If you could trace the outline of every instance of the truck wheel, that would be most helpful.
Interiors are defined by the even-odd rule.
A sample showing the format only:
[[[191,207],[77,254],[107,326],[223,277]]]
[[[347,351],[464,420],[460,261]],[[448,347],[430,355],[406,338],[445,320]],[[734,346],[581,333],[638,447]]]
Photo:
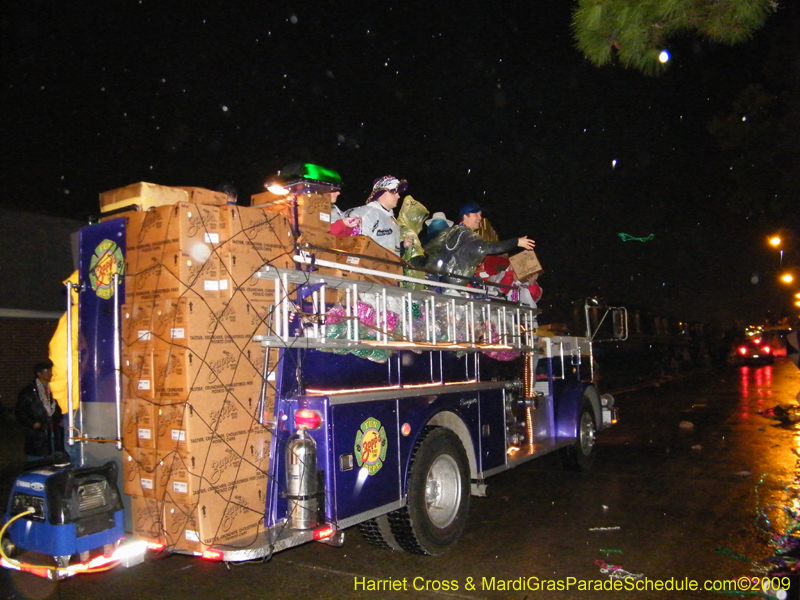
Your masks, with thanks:
[[[394,537],[388,515],[381,515],[379,517],[362,522],[358,526],[360,532],[367,542],[376,547],[389,550],[395,550],[402,551],[403,549]]]
[[[438,555],[447,551],[462,535],[469,509],[470,495],[470,480],[467,456],[462,443],[454,433],[447,429],[438,427],[426,427],[417,441],[412,455],[407,490],[407,503],[405,507],[389,514],[389,522],[396,541],[405,551],[417,554]]]
[[[589,399],[584,396],[582,400],[577,430],[577,439],[572,445],[565,448],[562,453],[562,462],[565,469],[572,471],[580,472],[589,470],[594,463],[596,452],[596,426],[593,408]]]

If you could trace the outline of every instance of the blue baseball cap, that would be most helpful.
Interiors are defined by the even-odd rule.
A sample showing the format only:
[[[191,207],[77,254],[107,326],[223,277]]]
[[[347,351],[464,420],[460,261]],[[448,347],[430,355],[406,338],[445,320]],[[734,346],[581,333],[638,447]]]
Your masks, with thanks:
[[[464,215],[475,213],[484,211],[482,207],[476,203],[469,203],[463,206],[462,206],[459,212],[459,216],[463,218]]]

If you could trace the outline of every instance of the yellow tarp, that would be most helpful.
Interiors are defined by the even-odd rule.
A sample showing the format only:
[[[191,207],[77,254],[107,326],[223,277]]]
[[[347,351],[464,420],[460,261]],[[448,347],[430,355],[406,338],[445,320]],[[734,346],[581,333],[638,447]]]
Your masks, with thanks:
[[[65,312],[60,318],[55,332],[49,343],[49,358],[53,363],[52,378],[50,386],[53,397],[57,400],[63,413],[67,414],[68,409],[67,354],[67,313]],[[73,287],[70,315],[72,323],[72,366],[73,382],[72,391],[73,409],[77,409],[79,400],[78,353],[78,297],[77,288]],[[64,283],[70,281],[75,286],[79,285],[78,274],[76,270]]]

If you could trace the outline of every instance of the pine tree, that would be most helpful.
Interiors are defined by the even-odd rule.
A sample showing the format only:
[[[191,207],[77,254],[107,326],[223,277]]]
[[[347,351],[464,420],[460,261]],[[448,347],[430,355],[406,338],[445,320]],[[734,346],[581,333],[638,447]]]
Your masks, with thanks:
[[[601,66],[616,62],[627,68],[637,69],[648,75],[660,74],[667,67],[658,58],[668,38],[680,33],[693,33],[717,42],[731,45],[750,39],[756,30],[763,26],[770,13],[777,10],[777,0],[578,0],[578,7],[573,11],[572,28],[578,47],[594,65]]]

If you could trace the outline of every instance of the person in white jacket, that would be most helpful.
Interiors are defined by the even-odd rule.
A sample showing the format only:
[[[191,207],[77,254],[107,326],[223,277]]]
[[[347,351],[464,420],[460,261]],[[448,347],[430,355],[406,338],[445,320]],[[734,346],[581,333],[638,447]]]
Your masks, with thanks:
[[[400,226],[395,218],[393,211],[407,187],[407,182],[388,175],[375,180],[372,191],[365,205],[351,209],[345,213],[346,217],[360,217],[361,221],[359,234],[368,236],[381,246],[400,256],[401,252]],[[410,239],[402,240],[404,246],[410,244]]]

